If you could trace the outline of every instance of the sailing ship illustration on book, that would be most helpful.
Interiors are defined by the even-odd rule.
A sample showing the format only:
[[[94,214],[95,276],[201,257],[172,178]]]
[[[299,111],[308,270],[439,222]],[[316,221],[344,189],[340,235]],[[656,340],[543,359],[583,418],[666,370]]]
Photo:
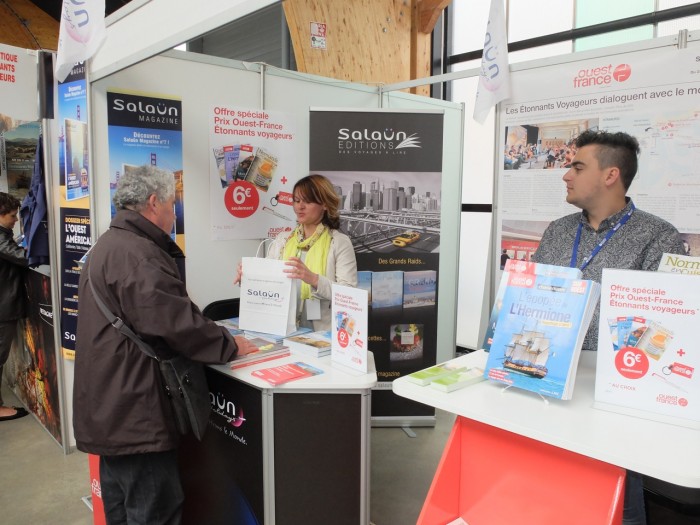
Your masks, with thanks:
[[[550,341],[544,332],[535,330],[528,330],[524,327],[519,333],[513,333],[510,343],[506,344],[505,357],[503,364],[504,368],[522,373],[537,378],[543,378],[547,375],[548,371],[546,364],[550,356]]]

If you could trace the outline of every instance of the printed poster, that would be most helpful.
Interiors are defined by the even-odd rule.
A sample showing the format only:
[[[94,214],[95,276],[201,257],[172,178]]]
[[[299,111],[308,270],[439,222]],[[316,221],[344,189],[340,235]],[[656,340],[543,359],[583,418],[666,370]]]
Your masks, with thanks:
[[[697,345],[696,329],[699,315],[700,280],[697,276],[660,272],[648,272],[606,269],[603,273],[595,389],[595,400],[617,408],[634,410],[634,415],[700,428],[700,352]]]
[[[565,202],[566,192],[562,177],[570,167],[575,151],[574,139],[584,130],[624,131],[636,137],[640,143],[639,169],[628,193],[638,208],[659,216],[675,225],[681,233],[687,247],[687,255],[700,256],[700,173],[697,169],[700,158],[700,80],[696,49],[663,48],[583,60],[517,72],[513,80],[511,98],[500,106],[500,146],[504,160],[498,167],[497,228],[496,259],[502,267],[506,259],[529,260],[536,250],[544,230],[552,220],[581,210]]]
[[[292,206],[292,188],[300,176],[290,168],[295,165],[296,150],[299,146],[295,122],[287,113],[265,110],[254,110],[223,105],[217,105],[211,108],[210,120],[210,158],[211,232],[213,240],[242,239],[260,239],[274,237],[282,231],[289,231],[296,226],[295,216]]]
[[[181,249],[185,252],[184,209],[184,190],[182,148],[182,103],[179,99],[157,95],[149,96],[124,92],[107,92],[110,184],[110,201],[120,177],[131,169],[142,165],[151,164],[172,173],[176,183],[175,206],[176,219],[171,236]],[[116,212],[112,204],[112,216]]]
[[[91,247],[91,229],[89,209],[90,180],[91,176],[88,152],[87,125],[88,118],[87,105],[87,86],[84,63],[77,63],[63,82],[57,84],[57,121],[59,126],[58,143],[59,173],[60,237],[59,252],[61,263],[61,308],[60,312],[62,353],[65,358],[74,359],[78,309],[78,284],[80,276],[80,267],[78,263]]]
[[[334,185],[341,200],[341,231],[350,237],[356,254],[358,269],[358,287],[368,291],[368,350],[373,352],[379,381],[378,390],[373,396],[372,416],[390,416],[421,413],[432,414],[433,408],[411,405],[390,392],[393,379],[436,364],[441,204],[443,137],[443,113],[391,111],[312,110],[310,117],[310,171],[326,176]]]

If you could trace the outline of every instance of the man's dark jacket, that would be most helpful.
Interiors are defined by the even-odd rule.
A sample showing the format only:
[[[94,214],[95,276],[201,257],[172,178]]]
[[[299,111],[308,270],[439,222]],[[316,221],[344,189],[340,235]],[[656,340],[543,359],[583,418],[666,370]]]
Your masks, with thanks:
[[[115,215],[108,231],[99,238],[82,271],[79,286],[79,312],[76,339],[73,421],[78,450],[100,455],[117,455],[164,451],[176,448],[179,437],[174,425],[172,411],[162,386],[158,363],[144,354],[133,342],[108,323],[96,304],[88,282],[91,277],[95,289],[112,313],[121,318],[162,357],[169,357],[176,352],[205,363],[224,363],[234,359],[237,350],[235,342],[228,332],[203,316],[200,310],[189,298],[173,257],[182,257],[182,253],[166,233],[136,211],[122,210]]]

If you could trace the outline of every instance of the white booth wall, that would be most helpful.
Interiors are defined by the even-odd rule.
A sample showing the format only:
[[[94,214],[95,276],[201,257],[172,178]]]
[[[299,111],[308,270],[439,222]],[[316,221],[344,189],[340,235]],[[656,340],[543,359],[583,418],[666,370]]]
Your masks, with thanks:
[[[265,66],[177,51],[168,51],[91,83],[90,103],[92,138],[94,218],[93,234],[96,238],[107,229],[110,221],[109,156],[107,91],[125,91],[180,99],[182,103],[182,139],[187,287],[191,297],[202,308],[215,300],[238,297],[240,291],[233,281],[240,257],[255,255],[261,240],[211,240],[209,166],[211,153],[209,115],[215,105],[282,112],[293,119],[300,146],[289,169],[300,177],[309,173],[309,108],[346,108],[375,110],[382,107],[391,110],[441,111],[444,115],[444,141],[442,165],[440,266],[439,271],[437,361],[453,358],[455,350],[456,285],[459,243],[459,218],[461,187],[463,108],[457,104],[399,92],[380,95],[377,88],[298,73]]]

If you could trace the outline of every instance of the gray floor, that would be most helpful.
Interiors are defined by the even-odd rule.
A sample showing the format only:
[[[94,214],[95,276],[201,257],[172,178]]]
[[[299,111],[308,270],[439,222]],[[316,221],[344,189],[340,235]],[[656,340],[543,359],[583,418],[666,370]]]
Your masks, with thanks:
[[[81,498],[89,496],[89,480],[87,456],[78,451],[65,455],[50,435],[42,429],[32,415],[19,419],[0,423],[0,494],[0,523],[7,525],[30,525],[39,524],[64,525],[92,525],[91,512]],[[427,493],[454,419],[450,413],[438,412],[436,427],[411,429],[416,436],[412,438],[400,428],[373,428],[371,442],[371,521],[376,525],[402,525],[415,524]],[[13,393],[3,389],[3,397],[7,405],[19,405]]]
[[[0,524],[7,525],[92,525],[91,512],[82,499],[90,494],[87,456],[79,451],[65,455],[48,433],[44,431],[32,415],[24,418],[0,423]],[[371,432],[371,521],[376,525],[411,525],[416,523],[454,419],[454,415],[438,411],[435,427],[409,429],[416,435],[412,438],[400,428],[373,428]],[[647,499],[648,525],[700,525],[700,517],[668,508],[668,502]],[[19,405],[13,393],[3,389],[3,396],[7,405]]]

